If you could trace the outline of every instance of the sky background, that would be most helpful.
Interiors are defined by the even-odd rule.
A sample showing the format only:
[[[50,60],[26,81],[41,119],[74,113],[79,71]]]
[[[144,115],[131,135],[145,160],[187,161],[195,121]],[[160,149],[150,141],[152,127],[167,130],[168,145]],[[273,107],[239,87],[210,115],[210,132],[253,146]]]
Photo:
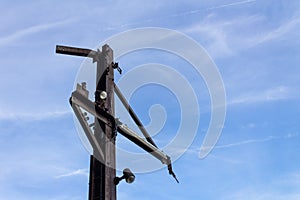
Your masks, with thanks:
[[[72,92],[77,72],[84,58],[59,55],[55,54],[55,45],[60,44],[89,48],[93,48],[112,35],[134,28],[149,27],[159,27],[172,29],[182,32],[195,40],[205,48],[218,67],[223,79],[227,97],[227,111],[226,120],[222,134],[214,150],[204,159],[199,159],[199,152],[210,117],[210,103],[209,96],[202,79],[180,65],[185,65],[177,58],[149,51],[136,52],[118,60],[125,73],[137,65],[150,62],[165,63],[177,69],[189,79],[197,94],[201,113],[198,133],[193,143],[184,155],[174,163],[174,170],[181,184],[176,183],[168,174],[166,168],[150,173],[137,174],[134,184],[120,183],[117,188],[119,199],[245,199],[300,199],[299,114],[300,114],[299,69],[300,1],[266,0],[156,1],[69,1],[2,1],[0,11],[0,93],[0,199],[47,199],[87,199],[88,183],[89,157],[76,132],[71,109],[68,100]],[[132,105],[145,124],[149,124],[148,110],[152,104],[164,104],[167,118],[166,123],[156,139],[162,147],[177,129],[180,120],[177,101],[168,101],[175,96],[163,87],[148,86],[137,91],[130,101]],[[157,90],[162,96],[153,99],[149,93]],[[123,137],[118,135],[119,145],[125,148]]]

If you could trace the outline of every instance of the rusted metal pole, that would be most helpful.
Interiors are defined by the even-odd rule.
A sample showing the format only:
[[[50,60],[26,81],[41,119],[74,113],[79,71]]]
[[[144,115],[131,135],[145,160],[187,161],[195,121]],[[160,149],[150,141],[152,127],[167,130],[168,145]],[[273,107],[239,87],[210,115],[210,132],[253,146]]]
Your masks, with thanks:
[[[105,159],[101,162],[91,155],[90,177],[89,194],[89,200],[116,200],[116,186],[113,181],[116,176],[115,163],[116,163],[115,152],[115,133],[113,132],[113,128],[107,125],[100,120],[95,119],[95,136],[101,145],[100,145],[105,155]],[[100,53],[100,58],[96,58],[97,62],[97,67],[95,100],[96,106],[100,106],[107,111],[110,115],[114,116],[115,111],[114,106],[114,69],[112,68],[113,58],[113,50],[107,45],[103,45],[101,55]],[[104,91],[108,94],[103,104],[99,94],[101,91]]]
[[[99,119],[95,117],[95,130],[94,135],[99,144],[104,156],[104,158],[100,161],[95,158],[96,153],[94,149],[94,155],[91,155],[90,162],[90,167],[89,200],[116,200],[116,186],[113,181],[116,176],[115,165],[116,161],[115,154],[115,138],[114,127],[109,126]],[[89,49],[66,46],[56,45],[56,53],[76,56],[89,57],[93,59],[93,62],[97,62],[96,86],[95,99],[95,111],[99,111],[99,107],[110,114],[110,116],[114,116],[115,112],[114,103],[114,70],[112,66],[113,60],[113,51],[108,45],[104,45],[101,51],[96,51]],[[104,91],[108,94],[105,100],[100,98],[99,91]]]

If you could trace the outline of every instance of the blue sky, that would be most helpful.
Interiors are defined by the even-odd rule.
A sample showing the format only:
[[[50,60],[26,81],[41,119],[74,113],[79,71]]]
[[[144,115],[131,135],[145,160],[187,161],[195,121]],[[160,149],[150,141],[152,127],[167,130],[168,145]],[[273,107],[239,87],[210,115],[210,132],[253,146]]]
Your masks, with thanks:
[[[175,67],[190,80],[197,93],[201,115],[198,133],[192,145],[184,155],[174,163],[174,169],[180,181],[179,185],[169,176],[164,168],[155,172],[138,174],[134,183],[130,185],[123,182],[118,185],[118,199],[243,199],[300,199],[299,116],[300,112],[299,73],[300,2],[295,0],[288,1],[272,0],[259,0],[165,1],[89,1],[85,2],[65,1],[5,1],[1,2],[0,35],[0,86],[1,90],[0,107],[0,199],[87,199],[89,159],[89,155],[83,146],[76,132],[68,100],[72,91],[77,72],[83,60],[82,58],[58,55],[54,53],[56,44],[61,44],[93,48],[112,35],[134,28],[149,27],[159,27],[177,30],[191,37],[203,46],[215,62],[222,76],[227,96],[227,114],[223,132],[214,150],[204,159],[199,159],[199,150],[209,123],[210,115],[209,109],[210,101],[203,80],[189,71],[179,67],[182,61],[162,54],[149,51],[139,52],[122,57],[119,61],[125,73],[137,65],[149,62],[162,62]],[[178,111],[171,111],[178,106],[178,102],[164,100],[174,97],[166,90],[152,85],[136,92],[131,100],[132,105],[145,124],[149,124],[148,110],[151,105],[157,103],[164,105],[167,118],[165,126],[156,140],[161,146],[179,126]],[[161,91],[162,98],[150,99],[146,91]],[[122,137],[117,136],[121,147],[125,146]]]

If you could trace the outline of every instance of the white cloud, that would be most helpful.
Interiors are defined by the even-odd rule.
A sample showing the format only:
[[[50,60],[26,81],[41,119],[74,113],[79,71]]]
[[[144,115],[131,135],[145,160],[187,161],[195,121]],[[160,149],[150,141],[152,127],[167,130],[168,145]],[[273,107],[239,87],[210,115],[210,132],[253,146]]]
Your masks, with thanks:
[[[72,114],[72,111],[70,110],[66,110],[64,111],[57,111],[39,112],[31,112],[33,113],[27,112],[21,112],[23,113],[17,112],[0,112],[0,120],[30,120],[30,121],[47,119],[52,118],[57,118]]]
[[[243,15],[238,18],[220,18],[216,13],[212,13],[199,22],[191,26],[185,28],[183,31],[194,36],[199,37],[199,39],[204,45],[213,57],[226,57],[235,54],[241,50],[248,49],[267,42],[279,40],[283,38],[291,40],[288,36],[294,31],[298,31],[297,27],[299,27],[300,21],[300,17],[297,13],[291,18],[283,20],[280,24],[265,25],[263,24],[270,23],[267,17],[261,14],[247,15]]]
[[[174,14],[164,15],[161,17],[165,18],[169,18],[171,19],[180,17],[185,16],[194,15],[208,11],[224,8],[237,6],[241,6],[245,4],[248,4],[256,2],[256,0],[244,0],[242,1],[237,1],[230,3],[225,4],[221,4],[205,8],[195,9],[178,12]],[[157,21],[157,17],[152,17],[154,18],[148,18],[141,20],[133,21],[129,23],[125,23],[118,25],[114,26],[110,26],[104,29],[105,30],[119,30],[124,28],[135,27],[144,26],[144,25],[152,22],[152,23]],[[160,5],[156,7],[159,7],[163,5]],[[136,2],[135,4],[134,8],[136,6]],[[125,16],[128,17],[128,14]]]
[[[238,142],[215,146],[214,149],[220,149],[229,148],[233,147],[240,146],[248,144],[257,143],[262,143],[271,141],[276,140],[286,139],[290,139],[298,136],[298,134],[286,134],[288,135],[280,136],[269,136],[265,138],[259,139],[254,139],[246,140]]]
[[[279,139],[279,137],[273,136],[269,136],[269,137],[261,139],[256,139],[246,140],[234,143],[227,144],[223,145],[218,145],[213,148],[216,149],[221,149],[233,147],[237,146],[241,146],[246,144],[257,143],[261,143],[270,141]]]
[[[254,185],[248,186],[245,188],[239,189],[236,191],[232,191],[228,194],[224,195],[224,199],[246,199],[253,200],[251,199],[263,200],[267,200],[271,199],[278,200],[285,200],[287,199],[292,200],[296,200],[300,199],[300,193],[299,191],[300,187],[299,174],[297,173],[290,173],[292,174],[287,174],[281,175],[274,177],[272,181],[268,182],[267,184],[256,186]],[[284,188],[288,188],[289,189],[284,189]]]
[[[237,142],[214,146],[213,149],[225,149],[229,148],[242,146],[252,144],[270,142],[276,140],[285,140],[294,138],[299,136],[299,134],[297,133],[289,133],[289,134],[282,136],[269,136],[265,138],[259,139],[253,139],[245,140]],[[226,158],[218,157],[211,155],[215,158],[217,158],[224,161],[229,162],[234,164],[241,163],[240,161],[232,160]],[[200,147],[203,148],[209,148],[207,147]],[[209,156],[211,156],[210,154]]]
[[[33,26],[23,29],[19,30],[12,34],[10,34],[7,36],[1,37],[0,40],[0,46],[2,46],[10,44],[17,41],[18,40],[30,35],[47,30],[61,26],[62,26],[71,22],[75,20],[73,19],[69,19],[67,20],[49,23],[42,24]]]
[[[266,32],[256,39],[255,40],[257,41],[252,41],[256,44],[258,44],[281,38],[285,36],[290,32],[296,29],[300,24],[300,17],[296,15],[293,18],[286,22],[281,24],[280,26],[272,30],[270,30],[267,32]]]
[[[221,57],[228,56],[234,54],[237,49],[244,48],[250,44],[248,32],[241,32],[240,30],[254,25],[262,20],[262,17],[257,15],[243,16],[238,18],[230,19],[218,19],[218,15],[211,13],[201,21],[183,30],[183,32],[194,35],[197,37],[201,36],[199,39],[200,41],[214,57]]]
[[[300,194],[298,193],[291,194],[289,193],[280,193],[276,191],[258,191],[254,189],[246,189],[234,193],[225,197],[225,199],[236,200],[234,199],[241,200],[239,199],[248,200],[254,200],[252,199],[261,200],[271,200],[269,199],[276,200],[299,200],[300,198]]]
[[[181,16],[192,15],[203,12],[206,10],[208,11],[211,10],[224,8],[229,7],[237,6],[250,3],[256,2],[256,0],[246,0],[242,1],[238,1],[230,3],[218,5],[206,8],[200,9],[191,10],[174,14],[168,17],[177,17]]]
[[[213,154],[210,154],[209,157],[212,158],[222,161],[232,164],[242,164],[246,162],[244,161],[238,160],[230,158],[229,158],[222,156],[217,156]]]
[[[292,97],[291,93],[289,88],[285,86],[279,86],[274,88],[263,90],[265,91],[251,91],[243,94],[230,100],[229,100],[227,105],[244,104],[259,103],[263,102],[267,102],[281,100],[288,99]]]
[[[80,175],[84,175],[84,176],[88,177],[89,175],[88,169],[80,169],[72,171],[71,172],[59,175],[54,178],[62,178],[74,176]]]
[[[241,5],[251,3],[256,2],[256,0],[246,0],[242,1],[239,1],[231,3],[225,4],[220,5],[208,8],[207,10],[211,10],[216,9],[228,7]]]

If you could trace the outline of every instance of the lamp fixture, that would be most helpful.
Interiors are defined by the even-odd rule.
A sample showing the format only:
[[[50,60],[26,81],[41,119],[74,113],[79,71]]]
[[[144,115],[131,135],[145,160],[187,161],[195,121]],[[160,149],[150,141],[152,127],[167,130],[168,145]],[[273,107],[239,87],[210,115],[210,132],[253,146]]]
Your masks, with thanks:
[[[135,179],[135,175],[132,173],[130,169],[126,168],[123,171],[123,176],[119,177],[115,177],[114,180],[114,184],[117,185],[118,185],[121,180],[126,179],[124,180],[128,183],[133,183]]]

